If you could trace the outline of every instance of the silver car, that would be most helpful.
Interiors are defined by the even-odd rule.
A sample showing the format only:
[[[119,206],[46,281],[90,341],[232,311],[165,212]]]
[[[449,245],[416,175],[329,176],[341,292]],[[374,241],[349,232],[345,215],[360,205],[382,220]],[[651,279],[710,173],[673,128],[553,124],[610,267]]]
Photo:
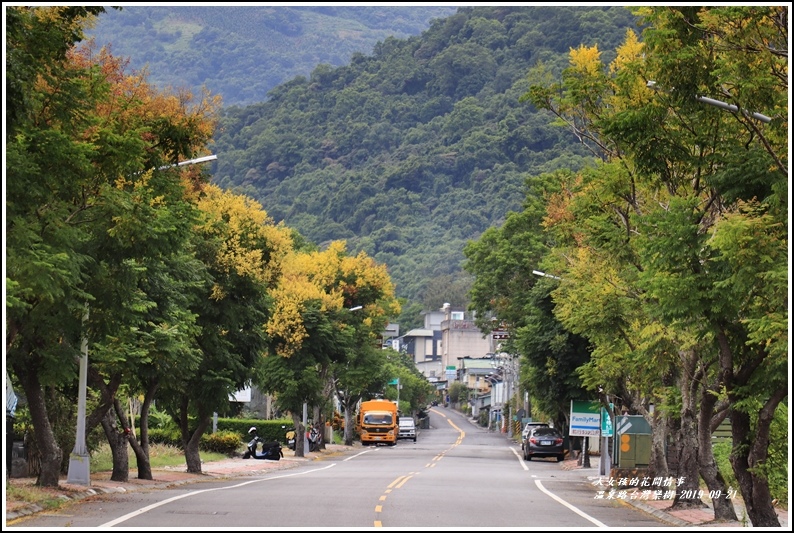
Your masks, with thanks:
[[[410,439],[416,442],[417,434],[416,426],[413,417],[399,417],[398,423],[399,425],[398,440],[403,439]]]

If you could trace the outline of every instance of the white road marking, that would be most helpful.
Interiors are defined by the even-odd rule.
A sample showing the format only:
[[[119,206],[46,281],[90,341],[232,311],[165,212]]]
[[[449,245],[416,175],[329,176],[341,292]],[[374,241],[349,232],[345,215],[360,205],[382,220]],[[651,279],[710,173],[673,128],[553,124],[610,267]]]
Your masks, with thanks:
[[[307,471],[281,475],[248,481],[233,485],[222,487],[193,491],[174,497],[159,502],[142,508],[101,525],[97,526],[98,528],[111,527],[145,513],[156,508],[181,499],[203,493],[240,487],[250,484],[277,479],[307,474],[327,469],[336,465],[336,462],[327,466]]]

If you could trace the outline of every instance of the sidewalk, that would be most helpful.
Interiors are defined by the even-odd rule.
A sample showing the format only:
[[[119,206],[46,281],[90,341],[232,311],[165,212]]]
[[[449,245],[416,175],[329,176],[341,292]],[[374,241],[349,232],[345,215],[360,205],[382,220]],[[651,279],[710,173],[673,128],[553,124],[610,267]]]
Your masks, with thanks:
[[[614,493],[610,499],[616,499],[622,503],[636,507],[660,519],[673,526],[684,527],[722,528],[727,527],[752,527],[743,502],[740,497],[733,498],[734,507],[738,521],[715,521],[711,500],[706,496],[703,500],[706,505],[701,509],[678,510],[670,510],[673,502],[673,497],[657,499],[655,493],[646,494],[637,487]],[[580,470],[589,484],[593,485],[596,491],[604,490],[609,491],[606,485],[609,480],[609,476],[598,476],[598,465],[586,469],[578,465],[576,459],[570,459],[561,463],[564,470]],[[775,508],[782,528],[788,529],[789,523],[787,510]]]
[[[234,478],[262,474],[262,473],[289,469],[305,462],[343,454],[355,447],[336,444],[326,444],[326,449],[316,452],[306,452],[304,457],[294,457],[294,451],[283,447],[284,457],[277,461],[268,460],[233,458],[202,464],[202,474],[188,473],[184,466],[156,469],[152,472],[152,480],[137,479],[137,470],[131,468],[127,482],[110,481],[111,471],[92,473],[90,477],[90,485],[78,485],[66,483],[65,477],[60,481],[58,489],[53,493],[56,498],[78,500],[104,493],[127,492],[149,489],[166,489],[176,486],[215,479]],[[18,518],[45,510],[38,505],[6,500],[6,523]],[[7,485],[33,485],[35,478],[7,478]]]

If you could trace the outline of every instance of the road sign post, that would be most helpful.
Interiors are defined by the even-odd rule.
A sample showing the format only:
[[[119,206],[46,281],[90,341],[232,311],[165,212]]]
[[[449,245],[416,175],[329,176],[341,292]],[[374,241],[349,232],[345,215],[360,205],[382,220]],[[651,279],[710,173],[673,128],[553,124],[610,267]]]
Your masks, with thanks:
[[[608,476],[611,470],[611,457],[609,453],[609,439],[614,434],[612,421],[609,412],[603,407],[601,407],[601,453],[599,465],[599,475],[604,476]],[[614,411],[614,405],[610,402],[610,411]]]

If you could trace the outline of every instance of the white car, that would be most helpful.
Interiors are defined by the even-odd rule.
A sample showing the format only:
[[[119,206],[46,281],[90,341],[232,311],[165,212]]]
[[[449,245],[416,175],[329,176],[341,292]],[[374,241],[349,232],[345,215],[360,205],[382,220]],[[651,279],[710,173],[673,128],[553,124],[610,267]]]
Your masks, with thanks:
[[[416,442],[417,435],[416,426],[413,417],[399,417],[398,423],[399,425],[398,440],[403,439],[411,439]]]
[[[532,422],[527,423],[522,431],[521,438],[521,445],[522,451],[524,448],[524,443],[528,437],[530,432],[533,428],[540,427],[549,427],[549,424],[546,423]]]

